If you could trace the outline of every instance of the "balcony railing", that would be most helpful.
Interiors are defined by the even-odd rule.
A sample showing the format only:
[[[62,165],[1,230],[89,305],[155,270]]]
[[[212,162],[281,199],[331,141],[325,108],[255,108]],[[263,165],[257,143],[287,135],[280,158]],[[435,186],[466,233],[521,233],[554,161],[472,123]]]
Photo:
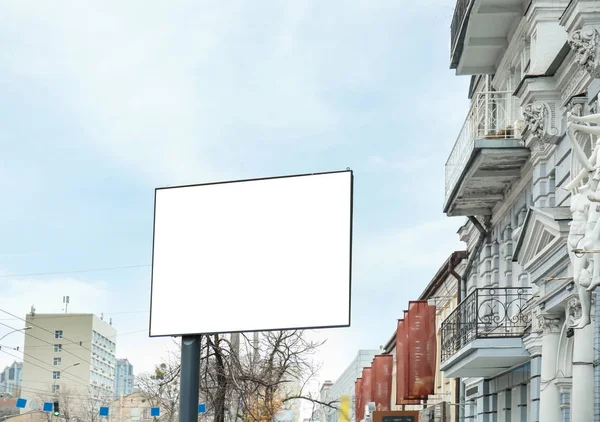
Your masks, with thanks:
[[[521,117],[521,113],[517,98],[507,91],[478,92],[473,99],[467,116],[458,137],[446,163],[445,174],[445,197],[447,201],[460,178],[475,148],[475,141],[483,139],[518,139],[521,135],[515,126],[517,120]]]
[[[457,0],[451,24],[451,54],[454,56],[461,34],[463,28],[463,24],[466,16],[469,11],[471,4],[471,0]],[[453,62],[455,60],[453,56],[452,58]]]
[[[441,329],[441,358],[443,362],[455,355],[458,351],[476,339],[487,338],[501,338],[522,337],[531,322],[531,316],[526,310],[528,300],[531,298],[531,289],[514,287],[500,288],[478,288],[464,299],[442,324]]]

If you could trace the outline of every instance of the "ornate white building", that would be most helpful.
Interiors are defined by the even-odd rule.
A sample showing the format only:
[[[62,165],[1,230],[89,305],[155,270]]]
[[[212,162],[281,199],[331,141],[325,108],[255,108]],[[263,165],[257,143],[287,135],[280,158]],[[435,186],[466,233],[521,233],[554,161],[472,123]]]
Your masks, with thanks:
[[[468,246],[467,278],[462,284],[462,301],[441,325],[442,370],[446,377],[460,378],[461,420],[509,422],[600,421],[599,335],[592,304],[594,284],[600,281],[600,205],[596,192],[600,177],[595,146],[600,133],[598,98],[600,79],[600,0],[458,0],[451,28],[451,66],[458,75],[472,75],[469,94],[473,102],[446,164],[445,214],[469,218],[459,233]]]

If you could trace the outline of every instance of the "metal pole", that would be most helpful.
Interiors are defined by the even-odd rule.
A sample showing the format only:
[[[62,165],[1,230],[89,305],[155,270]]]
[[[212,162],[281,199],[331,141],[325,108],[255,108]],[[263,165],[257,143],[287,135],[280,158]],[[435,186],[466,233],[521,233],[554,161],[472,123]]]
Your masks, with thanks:
[[[181,364],[180,385],[180,403],[179,422],[196,422],[198,418],[199,390],[200,360],[201,342],[201,335],[194,336],[182,336]]]

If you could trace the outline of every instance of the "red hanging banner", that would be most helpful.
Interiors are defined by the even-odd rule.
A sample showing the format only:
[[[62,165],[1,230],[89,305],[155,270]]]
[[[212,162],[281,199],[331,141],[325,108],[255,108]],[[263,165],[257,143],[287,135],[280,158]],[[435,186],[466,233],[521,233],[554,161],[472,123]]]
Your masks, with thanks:
[[[396,336],[396,349],[395,347],[396,355],[396,405],[402,405],[405,395],[407,384],[405,369],[407,366],[406,339],[405,330],[405,322],[403,318],[398,321]]]
[[[409,304],[409,310],[404,322],[406,335],[407,363],[406,369],[407,381],[405,395],[404,399],[413,400],[426,400],[430,394],[434,394],[435,390],[436,348],[437,344],[435,327],[436,313],[436,307],[428,305],[427,301],[411,301]]]
[[[373,401],[372,396],[372,391],[371,387],[372,383],[372,367],[364,367],[362,374],[362,407],[361,411],[364,418],[364,411],[365,407],[368,403]]]
[[[355,409],[355,422],[359,422],[363,419],[362,410],[362,380],[363,379],[359,378],[355,381],[355,399],[354,403]]]
[[[393,359],[393,355],[375,355],[372,365],[372,395],[373,401],[378,411],[387,411],[391,410],[391,391],[392,379]]]

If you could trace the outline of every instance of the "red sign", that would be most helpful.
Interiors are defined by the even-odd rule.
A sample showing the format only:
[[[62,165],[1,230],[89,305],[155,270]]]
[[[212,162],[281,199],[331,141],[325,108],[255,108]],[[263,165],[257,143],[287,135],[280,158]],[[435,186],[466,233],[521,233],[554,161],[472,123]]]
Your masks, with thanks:
[[[391,391],[392,379],[393,359],[393,355],[378,355],[374,357],[372,365],[372,382],[371,387],[372,391],[371,395],[378,411],[389,411],[391,408]]]
[[[355,420],[356,422],[360,422],[363,418],[362,393],[362,380],[363,379],[359,378],[355,381]]]
[[[408,354],[406,350],[406,338],[405,323],[404,319],[399,319],[396,334],[396,349],[395,347],[396,355],[396,404],[399,405],[403,404],[404,399],[407,386],[407,379],[405,369],[408,365]]]
[[[437,344],[435,328],[436,310],[435,306],[428,305],[427,301],[410,301],[409,310],[404,322],[406,341],[407,356],[405,356],[407,381],[404,399],[412,400],[426,400],[430,394],[434,394],[435,390],[436,348]]]

